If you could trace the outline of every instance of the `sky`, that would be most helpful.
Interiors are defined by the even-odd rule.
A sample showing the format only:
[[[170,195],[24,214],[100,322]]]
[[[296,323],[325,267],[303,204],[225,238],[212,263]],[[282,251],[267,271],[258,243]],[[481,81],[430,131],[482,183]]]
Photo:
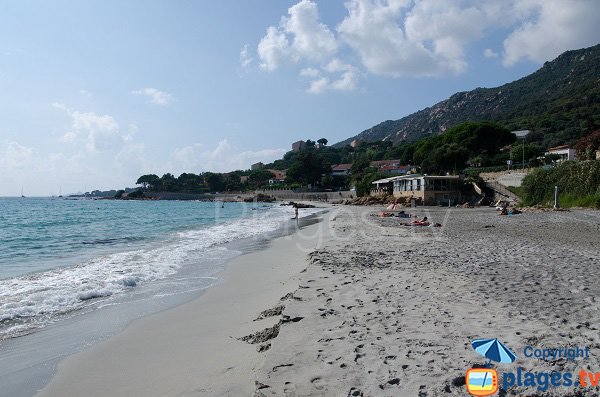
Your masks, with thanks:
[[[455,92],[500,85],[528,75],[563,52],[600,43],[600,2],[596,0],[344,0],[240,0],[198,1],[116,0],[0,0],[0,196],[39,196],[133,186],[142,173],[223,172],[247,168],[258,160],[267,163],[282,156],[295,140],[327,138],[333,144],[385,120],[397,119],[445,99]]]

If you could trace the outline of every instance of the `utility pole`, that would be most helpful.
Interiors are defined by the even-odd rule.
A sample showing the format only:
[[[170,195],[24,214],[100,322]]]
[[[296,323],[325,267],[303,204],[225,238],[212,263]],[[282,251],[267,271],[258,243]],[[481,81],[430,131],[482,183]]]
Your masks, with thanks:
[[[524,166],[525,150],[525,139],[523,139],[523,149],[522,166],[522,171],[524,174]]]

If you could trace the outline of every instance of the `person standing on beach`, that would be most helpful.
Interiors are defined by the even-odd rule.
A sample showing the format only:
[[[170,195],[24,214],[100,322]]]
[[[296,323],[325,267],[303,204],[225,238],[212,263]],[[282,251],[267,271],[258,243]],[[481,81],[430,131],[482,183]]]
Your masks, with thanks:
[[[294,204],[295,217],[294,220],[295,218],[298,224],[299,221],[299,209],[297,204]]]

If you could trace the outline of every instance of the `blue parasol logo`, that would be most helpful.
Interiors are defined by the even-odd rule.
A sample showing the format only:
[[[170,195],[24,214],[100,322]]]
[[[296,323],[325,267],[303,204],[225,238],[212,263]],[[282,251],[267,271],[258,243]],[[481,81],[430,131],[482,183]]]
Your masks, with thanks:
[[[471,342],[471,344],[474,350],[481,355],[489,359],[488,366],[493,361],[500,363],[513,363],[516,359],[516,355],[506,346],[496,338],[491,339],[477,339]]]

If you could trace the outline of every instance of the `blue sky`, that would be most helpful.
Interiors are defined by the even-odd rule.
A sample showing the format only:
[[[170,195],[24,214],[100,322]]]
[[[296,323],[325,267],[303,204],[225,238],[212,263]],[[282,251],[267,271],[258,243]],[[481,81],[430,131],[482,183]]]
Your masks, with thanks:
[[[252,162],[278,159],[295,140],[326,137],[333,144],[387,119],[397,119],[449,97],[454,92],[499,85],[527,75],[565,50],[590,46],[599,42],[600,3],[594,0],[420,1],[409,0],[287,1],[279,0],[201,1],[0,1],[0,195],[17,195],[22,187],[27,195],[42,195],[131,186],[142,173],[225,171],[248,168]]]

